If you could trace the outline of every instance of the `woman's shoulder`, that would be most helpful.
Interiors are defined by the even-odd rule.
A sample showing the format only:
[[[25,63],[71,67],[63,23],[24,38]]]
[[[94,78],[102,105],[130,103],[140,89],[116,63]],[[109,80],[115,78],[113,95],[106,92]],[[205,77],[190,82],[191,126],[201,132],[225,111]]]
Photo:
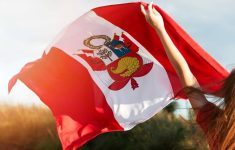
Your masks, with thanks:
[[[217,116],[220,111],[223,111],[220,108],[213,103],[208,101],[207,103],[198,110],[196,118],[196,121],[200,123],[201,122],[205,122],[207,120],[211,121],[211,119],[213,119]]]
[[[222,112],[222,110],[217,106],[213,103],[209,102],[208,101],[205,105],[198,110],[196,118],[196,121],[205,133],[207,133],[209,128],[211,128],[215,122],[217,117],[220,112]]]

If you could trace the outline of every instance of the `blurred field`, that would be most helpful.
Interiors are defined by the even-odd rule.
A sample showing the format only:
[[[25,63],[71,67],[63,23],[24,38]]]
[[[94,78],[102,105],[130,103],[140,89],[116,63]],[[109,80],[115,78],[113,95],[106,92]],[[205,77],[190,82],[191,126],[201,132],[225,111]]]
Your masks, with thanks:
[[[130,131],[109,133],[103,134],[99,136],[93,140],[87,143],[81,150],[208,150],[208,146],[205,138],[203,134],[196,124],[192,111],[190,114],[191,118],[188,120],[183,119],[182,117],[178,117],[173,114],[174,108],[173,109],[171,105],[159,113],[149,120],[137,126]]]
[[[99,136],[82,147],[81,150],[204,150],[208,149],[206,141],[203,135],[198,128],[194,120],[193,113],[190,120],[185,120],[174,115],[175,105],[169,105],[169,106],[149,120],[148,121],[137,126],[132,130],[125,132],[121,132],[107,133]],[[61,150],[61,146],[56,132],[54,120],[52,114],[48,109],[36,106],[6,105],[1,104],[0,107],[0,150]]]
[[[0,107],[0,150],[59,150],[61,149],[58,137],[57,138],[56,131],[54,121],[52,115],[48,109],[34,106],[19,106],[21,105],[15,106],[2,104]]]

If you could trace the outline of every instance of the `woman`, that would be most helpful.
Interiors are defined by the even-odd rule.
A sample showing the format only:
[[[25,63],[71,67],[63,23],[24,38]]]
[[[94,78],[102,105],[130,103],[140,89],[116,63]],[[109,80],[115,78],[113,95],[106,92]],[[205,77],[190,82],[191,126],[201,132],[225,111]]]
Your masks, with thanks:
[[[197,115],[197,121],[205,133],[211,150],[235,150],[235,70],[232,71],[225,81],[223,81],[223,85],[221,89],[215,93],[203,93],[200,86],[197,81],[195,77],[190,70],[188,65],[186,61],[173,43],[165,29],[163,19],[157,10],[153,8],[152,3],[149,3],[147,11],[141,4],[141,10],[145,17],[148,23],[154,28],[160,39],[165,49],[167,55],[170,61],[177,73],[179,77],[190,102],[194,110]],[[224,98],[222,108],[218,107],[212,103],[208,102],[208,101],[204,95],[205,94],[219,95]]]

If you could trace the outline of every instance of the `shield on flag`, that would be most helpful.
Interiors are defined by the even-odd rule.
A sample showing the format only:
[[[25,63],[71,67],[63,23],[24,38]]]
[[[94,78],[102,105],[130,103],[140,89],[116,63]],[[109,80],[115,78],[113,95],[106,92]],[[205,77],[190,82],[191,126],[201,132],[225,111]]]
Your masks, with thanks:
[[[152,69],[153,63],[146,58],[144,58],[137,54],[139,48],[123,33],[119,36],[115,33],[112,39],[105,35],[95,35],[88,38],[82,43],[86,46],[92,50],[78,50],[77,55],[83,58],[91,67],[95,71],[107,71],[109,76],[115,81],[108,86],[110,90],[119,90],[125,86],[131,80],[131,85],[133,90],[139,87],[138,83],[134,78],[142,77],[148,73]],[[101,43],[100,45],[96,45],[92,43],[95,39],[97,43]],[[94,55],[86,55],[86,51],[87,53],[91,53]],[[150,63],[145,63],[148,62]]]

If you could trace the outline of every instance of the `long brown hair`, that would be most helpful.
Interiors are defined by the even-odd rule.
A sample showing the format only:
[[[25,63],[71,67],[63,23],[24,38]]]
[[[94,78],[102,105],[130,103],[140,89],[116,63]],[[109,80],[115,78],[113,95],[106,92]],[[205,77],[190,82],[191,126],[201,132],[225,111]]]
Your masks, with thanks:
[[[235,148],[235,69],[233,69],[230,74],[226,79],[221,82],[220,82],[216,84],[221,84],[221,88],[217,91],[213,92],[214,93],[205,92],[205,87],[201,87],[200,89],[193,87],[187,87],[181,90],[177,95],[181,94],[181,92],[184,92],[184,94],[188,95],[194,92],[198,92],[202,93],[206,95],[213,96],[214,100],[214,104],[215,102],[221,110],[218,114],[217,112],[210,123],[209,121],[209,128],[206,134],[208,141],[212,141],[213,149],[218,150],[234,150]],[[216,95],[219,98],[215,98]]]
[[[219,149],[222,150],[231,150],[235,149],[235,69],[233,69],[230,74],[223,82],[222,88],[214,94],[221,95],[223,98],[223,103],[219,104],[222,106],[223,112],[222,110],[215,119],[215,120],[214,124],[211,124],[212,128],[212,129],[208,131],[208,134],[213,135],[213,141],[217,141],[218,142],[213,144]],[[212,132],[213,134],[209,133]]]

